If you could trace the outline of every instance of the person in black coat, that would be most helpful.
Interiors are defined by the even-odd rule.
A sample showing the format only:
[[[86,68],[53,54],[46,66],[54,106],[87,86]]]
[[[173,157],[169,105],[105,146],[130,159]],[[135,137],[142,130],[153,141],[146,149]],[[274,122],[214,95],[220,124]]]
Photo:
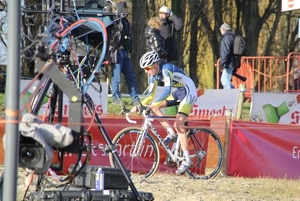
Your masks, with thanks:
[[[146,48],[147,52],[150,51],[155,50],[159,55],[162,61],[166,62],[167,61],[168,51],[167,51],[164,38],[161,35],[159,29],[161,25],[161,22],[159,18],[157,17],[153,17],[149,19],[145,32],[146,44]]]
[[[160,28],[160,32],[164,39],[165,39],[166,47],[168,51],[168,57],[167,61],[174,61],[178,59],[178,49],[175,37],[175,32],[180,30],[183,26],[183,22],[182,21],[178,16],[174,15],[170,8],[166,7],[167,6],[162,6],[159,11],[159,15],[160,19],[162,22],[162,24]]]
[[[223,86],[223,89],[231,89],[235,87],[231,84],[232,79],[232,75],[236,67],[237,67],[235,55],[233,53],[233,47],[235,38],[235,34],[232,32],[231,27],[227,24],[225,23],[221,25],[220,30],[221,35],[220,54],[220,65],[219,67],[221,71],[222,69],[221,82]]]

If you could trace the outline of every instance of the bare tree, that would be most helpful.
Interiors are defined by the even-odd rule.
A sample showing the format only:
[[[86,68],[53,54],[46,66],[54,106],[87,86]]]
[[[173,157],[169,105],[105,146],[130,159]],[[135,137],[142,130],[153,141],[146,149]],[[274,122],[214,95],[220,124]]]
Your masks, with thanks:
[[[191,78],[192,78],[196,85],[198,85],[199,81],[199,77],[197,72],[199,72],[202,70],[198,69],[197,60],[199,49],[200,48],[199,43],[199,30],[198,32],[199,26],[199,22],[201,6],[201,2],[197,0],[191,0],[189,1],[190,21],[190,37],[189,37],[191,42],[190,45],[190,49],[194,51],[190,51],[189,62],[189,66],[190,66],[189,70]]]
[[[296,30],[286,26],[287,22],[290,18],[282,18],[283,13],[281,11],[281,0],[257,1],[259,0],[214,0],[210,3],[205,0],[201,0],[197,3],[201,4],[198,8],[200,24],[198,27],[198,34],[201,33],[201,38],[190,39],[192,41],[186,41],[191,52],[196,52],[198,49],[191,44],[201,44],[201,46],[206,43],[211,47],[211,51],[204,45],[205,49],[200,47],[198,51],[198,55],[207,55],[202,59],[206,62],[201,62],[201,69],[199,60],[195,66],[195,58],[190,58],[188,64],[189,68],[196,66],[198,72],[203,70],[210,71],[210,70],[219,57],[220,37],[219,28],[223,22],[230,24],[236,34],[241,34],[247,38],[248,42],[248,51],[249,55],[270,55],[275,54],[286,55],[288,50],[290,52],[297,43],[295,40]],[[206,79],[201,79],[201,83],[198,83],[198,87],[205,86],[210,86],[209,84],[204,82],[210,81],[209,77]],[[191,0],[186,2],[190,9],[192,9]],[[281,50],[276,47],[278,43],[282,44],[285,43],[286,45],[281,45]],[[212,71],[211,77],[215,77],[215,71]],[[195,27],[195,24],[191,23],[187,26]],[[192,75],[196,75],[191,70],[190,70]]]
[[[131,59],[136,76],[137,85],[139,89],[138,89],[140,93],[144,91],[147,84],[146,79],[146,75],[143,71],[139,66],[139,60],[143,53],[144,53],[145,47],[145,42],[144,35],[146,20],[146,7],[147,3],[146,1],[136,0],[132,0],[132,39],[133,37],[132,44],[133,46],[131,55]]]

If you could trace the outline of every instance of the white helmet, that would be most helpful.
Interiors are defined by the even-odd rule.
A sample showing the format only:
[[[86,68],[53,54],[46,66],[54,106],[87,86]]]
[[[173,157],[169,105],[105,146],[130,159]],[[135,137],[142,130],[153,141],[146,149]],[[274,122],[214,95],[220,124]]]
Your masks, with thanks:
[[[140,62],[140,67],[144,69],[145,68],[150,66],[159,61],[160,61],[160,59],[158,53],[155,51],[149,51],[151,52],[147,52],[141,57]]]

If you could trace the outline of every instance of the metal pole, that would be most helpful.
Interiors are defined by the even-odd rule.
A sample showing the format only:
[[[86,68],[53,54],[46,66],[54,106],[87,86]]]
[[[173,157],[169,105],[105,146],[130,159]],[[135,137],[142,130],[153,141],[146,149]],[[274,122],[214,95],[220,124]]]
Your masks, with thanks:
[[[246,90],[246,88],[245,84],[240,84],[239,88],[240,92],[239,94],[238,105],[236,115],[236,119],[241,119],[242,115],[242,112],[244,100],[244,94]]]
[[[228,152],[228,148],[230,137],[230,126],[232,118],[232,110],[226,110],[225,117],[226,117],[225,128],[225,137],[224,142],[223,159],[222,169],[221,172],[222,176],[227,176],[226,171],[227,173],[227,168]]]
[[[22,1],[18,0],[8,2],[8,35],[7,40],[8,48],[7,65],[6,88],[5,113],[6,121],[8,121],[5,126],[5,144],[4,179],[3,200],[8,201],[16,201],[18,164],[19,140],[19,129],[18,125],[19,119],[19,105],[20,83],[20,43],[21,33],[20,29],[21,25],[20,21],[21,17],[21,2]]]

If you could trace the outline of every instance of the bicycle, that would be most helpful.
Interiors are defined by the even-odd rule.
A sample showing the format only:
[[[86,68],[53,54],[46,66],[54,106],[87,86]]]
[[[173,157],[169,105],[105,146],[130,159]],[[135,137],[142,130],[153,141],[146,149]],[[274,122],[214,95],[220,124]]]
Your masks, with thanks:
[[[172,168],[178,168],[184,159],[179,140],[179,138],[174,142],[168,145],[165,145],[161,136],[155,127],[152,123],[153,121],[161,118],[165,118],[169,120],[174,119],[174,117],[166,116],[162,117],[156,116],[151,116],[146,112],[146,108],[142,107],[140,114],[143,113],[144,118],[142,127],[129,127],[125,128],[118,133],[117,134],[112,141],[114,145],[119,152],[119,156],[126,168],[135,173],[144,174],[141,181],[154,175],[160,164],[160,149],[155,138],[156,138],[167,154],[165,161],[168,166]],[[187,170],[186,174],[191,177],[197,179],[212,179],[219,173],[222,166],[223,158],[223,150],[222,143],[219,137],[212,129],[203,127],[197,128],[188,127],[188,122],[184,122],[187,127],[188,145],[190,153],[190,157],[193,163],[192,167]],[[129,114],[130,110],[123,106],[121,113],[126,114],[126,118],[129,123],[135,123],[137,122],[129,118]],[[110,163],[112,167],[118,167],[118,165],[110,153]],[[151,133],[148,132],[150,129]]]

